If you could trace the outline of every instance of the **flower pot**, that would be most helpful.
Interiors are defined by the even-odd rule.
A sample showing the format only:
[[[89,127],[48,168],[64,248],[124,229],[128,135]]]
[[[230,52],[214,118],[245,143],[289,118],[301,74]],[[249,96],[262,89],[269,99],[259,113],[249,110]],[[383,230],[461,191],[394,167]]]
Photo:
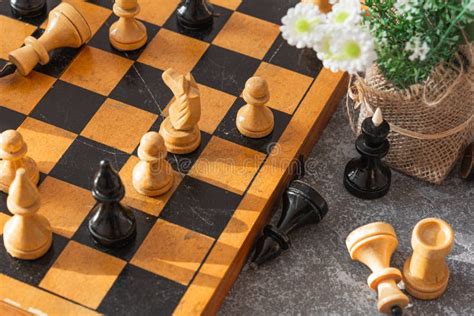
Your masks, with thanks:
[[[377,66],[372,67],[363,78],[359,77],[355,78],[349,90],[349,96],[354,100],[354,109],[348,108],[351,123],[356,133],[360,133],[360,125],[365,118],[372,115],[376,108],[380,107],[385,119],[389,122],[391,129],[389,137],[391,148],[386,160],[391,167],[411,176],[433,183],[439,184],[446,178],[463,150],[474,139],[474,62],[471,44],[462,48],[454,63],[438,65],[423,85],[418,84],[403,90],[398,89],[386,80]]]

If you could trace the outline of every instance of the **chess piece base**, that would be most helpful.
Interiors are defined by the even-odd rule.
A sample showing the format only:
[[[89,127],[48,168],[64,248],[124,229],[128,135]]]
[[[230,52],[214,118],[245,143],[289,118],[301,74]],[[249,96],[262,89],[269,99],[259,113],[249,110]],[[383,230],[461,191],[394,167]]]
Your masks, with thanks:
[[[424,282],[420,282],[418,281],[410,275],[410,271],[411,256],[406,261],[404,265],[403,270],[404,281],[407,292],[418,299],[425,300],[430,300],[435,299],[441,296],[445,291],[447,287],[449,279],[449,269],[445,266],[445,277],[441,280],[434,284],[428,284]]]
[[[23,165],[21,166],[25,169],[28,176],[31,181],[34,185],[37,185],[39,181],[40,176],[39,171],[37,165],[35,161],[29,157],[24,157],[23,160]],[[0,180],[0,191],[1,191],[8,194],[10,185],[13,181],[14,177],[14,172],[13,174],[10,183],[2,183]],[[0,161],[0,170],[2,170],[2,163],[6,163],[7,162],[5,159],[4,161]]]
[[[116,49],[120,51],[131,51],[136,50],[142,48],[146,44],[147,40],[147,34],[146,27],[139,21],[129,22],[134,24],[134,32],[129,32],[129,34],[135,34],[135,36],[129,38],[128,37],[126,41],[120,40],[117,34],[123,33],[123,29],[120,29],[120,26],[124,24],[119,20],[112,25],[110,29],[109,38],[111,45]]]
[[[181,131],[177,130],[173,127],[169,118],[166,118],[161,125],[159,134],[160,133],[164,140],[168,152],[175,154],[187,154],[192,152],[198,148],[201,142],[201,134],[198,126],[194,126],[193,130],[187,131]]]
[[[164,194],[170,190],[173,185],[173,178],[174,177],[170,176],[167,182],[162,185],[162,187],[153,189],[149,189],[141,187],[134,185],[135,190],[139,193],[143,195],[152,197],[155,196],[159,196]]]
[[[23,0],[11,0],[10,3],[13,13],[15,17],[20,17],[31,18],[39,16],[46,14],[47,8],[46,0],[27,1]]]
[[[25,241],[23,240],[19,241],[15,242],[15,241],[10,242],[7,231],[11,229],[10,225],[14,225],[14,217],[9,220],[5,225],[4,230],[4,244],[7,251],[12,257],[24,260],[34,260],[39,258],[45,254],[50,248],[52,244],[52,232],[51,227],[49,223],[46,218],[41,215],[35,214],[36,219],[38,222],[36,232],[41,232],[30,237],[34,239],[34,242],[38,242],[38,238],[44,238],[43,244],[35,249],[31,250],[22,250],[18,245],[14,245],[14,243],[21,243]],[[29,226],[29,231],[31,234],[33,230]]]
[[[369,169],[360,168],[359,163],[359,159],[352,159],[346,166],[344,174],[344,185],[348,192],[359,198],[370,200],[380,198],[387,194],[390,189],[391,179],[391,173],[389,168],[386,168],[385,172],[375,177],[368,175]],[[364,188],[360,185],[366,186]],[[365,188],[372,188],[369,190]]]
[[[261,108],[260,115],[257,116],[255,107],[253,107],[250,105],[244,105],[239,111],[237,115],[236,126],[240,133],[245,136],[251,138],[263,138],[271,134],[274,128],[274,122],[273,113],[270,109],[266,108]],[[268,122],[267,126],[260,126],[262,125],[255,122]]]
[[[88,227],[93,239],[96,243],[106,247],[115,248],[123,247],[133,241],[136,236],[136,223],[132,211],[127,207],[123,206],[118,202],[113,202],[109,203],[100,203],[92,210],[93,214],[88,223]]]

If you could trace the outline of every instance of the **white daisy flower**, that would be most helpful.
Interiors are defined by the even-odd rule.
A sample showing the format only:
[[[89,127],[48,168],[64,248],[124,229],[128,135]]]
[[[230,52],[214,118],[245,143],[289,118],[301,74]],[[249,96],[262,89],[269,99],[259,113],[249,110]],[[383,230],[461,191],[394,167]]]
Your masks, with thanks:
[[[425,60],[430,49],[430,48],[426,41],[422,42],[420,37],[418,36],[414,36],[410,41],[406,43],[405,48],[404,50],[412,53],[409,57],[410,61],[414,61],[418,59],[421,61]]]
[[[352,74],[364,71],[373,64],[377,57],[374,48],[374,42],[370,33],[362,29],[358,28],[337,27],[332,29],[332,36],[322,36],[318,44],[314,46],[318,53],[318,58],[321,58],[324,66],[334,72],[339,71],[346,71]]]
[[[359,0],[342,0],[333,5],[332,10],[328,15],[328,21],[333,24],[338,25],[357,25],[361,19],[361,9]]]
[[[280,28],[283,37],[289,44],[298,48],[312,47],[313,43],[313,37],[320,25],[325,22],[326,16],[320,12],[318,7],[310,3],[298,3],[294,8],[290,8],[287,13],[282,19],[282,25]]]

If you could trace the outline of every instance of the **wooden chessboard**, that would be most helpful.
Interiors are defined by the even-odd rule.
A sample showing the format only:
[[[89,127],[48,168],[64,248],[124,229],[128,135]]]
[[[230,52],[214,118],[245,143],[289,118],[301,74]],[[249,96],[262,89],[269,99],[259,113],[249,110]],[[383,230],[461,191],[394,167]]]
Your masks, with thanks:
[[[279,20],[296,1],[272,0],[214,0],[217,17],[211,32],[187,32],[178,28],[174,13],[179,0],[140,0],[142,11],[138,17],[147,25],[149,41],[145,48],[133,53],[120,53],[109,47],[108,28],[116,19],[112,12],[113,0],[71,1],[92,25],[93,37],[82,49],[61,49],[54,52],[48,65],[39,67],[27,78],[14,75],[0,80],[0,130],[19,129],[28,145],[30,156],[36,160],[41,171],[40,190],[42,205],[40,212],[48,218],[54,230],[54,246],[43,258],[30,262],[12,259],[0,246],[0,299],[22,310],[39,311],[50,315],[123,314],[192,314],[216,312],[239,273],[250,251],[253,241],[270,214],[273,206],[290,179],[292,162],[312,148],[344,92],[345,75],[324,70],[313,52],[307,52],[288,46],[279,34]],[[188,155],[168,157],[175,170],[175,185],[169,194],[159,198],[147,198],[136,193],[131,185],[131,171],[137,160],[136,149],[143,134],[151,130],[158,130],[172,95],[161,79],[161,74],[168,66],[185,73],[191,70],[199,84],[202,97],[202,144],[196,152]],[[139,233],[134,244],[119,250],[102,249],[93,243],[86,227],[88,215],[95,202],[90,193],[92,178],[101,159],[109,159],[120,173],[128,191],[124,203],[134,208]],[[247,79],[255,74],[267,78],[271,93],[270,106],[275,114],[275,130],[268,138],[253,140],[241,136],[235,126],[235,115],[244,102],[239,96]],[[4,65],[9,51],[21,46],[27,35],[40,36],[46,26],[44,18],[21,21],[12,18],[8,0],[0,0],[0,68]],[[11,215],[6,208],[6,194],[0,195],[0,228]],[[60,1],[48,1],[50,10]]]

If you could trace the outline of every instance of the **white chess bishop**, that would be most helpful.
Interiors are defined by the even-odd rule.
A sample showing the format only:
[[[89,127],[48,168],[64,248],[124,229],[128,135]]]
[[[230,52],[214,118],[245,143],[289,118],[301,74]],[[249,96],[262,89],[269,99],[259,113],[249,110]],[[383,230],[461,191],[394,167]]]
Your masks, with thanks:
[[[3,231],[3,238],[5,247],[8,253],[13,257],[26,260],[34,260],[44,255],[50,249],[52,242],[52,230],[48,221],[44,216],[37,214],[40,207],[40,198],[38,190],[28,177],[25,169],[21,168],[16,171],[16,176],[10,187],[7,203],[8,210],[15,215],[5,223]]]

